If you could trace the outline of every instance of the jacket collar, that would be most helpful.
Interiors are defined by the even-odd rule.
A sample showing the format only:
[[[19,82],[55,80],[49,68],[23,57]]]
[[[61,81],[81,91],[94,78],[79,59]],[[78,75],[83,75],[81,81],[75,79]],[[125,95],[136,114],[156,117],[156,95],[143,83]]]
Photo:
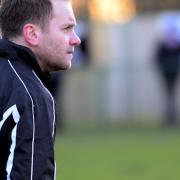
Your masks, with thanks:
[[[40,67],[37,62],[37,60],[35,56],[32,51],[28,48],[20,45],[18,45],[5,39],[0,39],[0,57],[6,58],[11,60],[12,61],[20,61],[22,62],[32,69],[42,81],[45,85],[50,78],[50,74],[48,73],[43,73],[40,68]]]

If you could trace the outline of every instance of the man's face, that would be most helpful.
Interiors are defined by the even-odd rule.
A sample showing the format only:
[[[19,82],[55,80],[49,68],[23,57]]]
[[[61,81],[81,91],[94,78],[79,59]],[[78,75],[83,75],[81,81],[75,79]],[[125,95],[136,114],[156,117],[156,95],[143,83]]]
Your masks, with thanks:
[[[39,46],[37,49],[36,53],[38,60],[38,62],[42,70],[50,72],[50,71],[63,70],[69,69],[71,67],[71,63],[75,46],[79,45],[80,44],[80,40],[78,36],[76,34],[74,30],[75,24],[76,26],[76,21],[74,15],[70,2],[62,0],[52,0],[53,8],[53,16],[49,23],[49,24],[46,30],[41,31],[40,39],[39,42]]]

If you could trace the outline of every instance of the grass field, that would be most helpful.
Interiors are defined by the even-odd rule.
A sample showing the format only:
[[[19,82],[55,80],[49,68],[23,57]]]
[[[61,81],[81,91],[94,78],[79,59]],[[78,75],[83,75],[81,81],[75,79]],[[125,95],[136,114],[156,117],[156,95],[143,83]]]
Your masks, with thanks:
[[[57,171],[57,180],[180,180],[180,129],[161,129],[163,128],[145,126],[141,127],[127,127],[118,126],[114,127],[94,128],[69,128],[63,133],[57,134],[55,151],[56,149]]]

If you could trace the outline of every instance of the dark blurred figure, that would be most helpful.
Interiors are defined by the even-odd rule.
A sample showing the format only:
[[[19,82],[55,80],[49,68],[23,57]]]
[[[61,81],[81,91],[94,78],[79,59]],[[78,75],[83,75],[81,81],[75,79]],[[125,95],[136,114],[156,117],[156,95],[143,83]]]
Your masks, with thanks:
[[[89,61],[90,59],[89,48],[88,44],[89,46],[89,37],[88,26],[87,22],[85,22],[81,20],[80,20],[76,23],[78,23],[78,26],[76,26],[76,31],[81,40],[81,44],[77,47],[76,46],[76,51],[74,53],[73,64],[73,68],[77,69],[81,68],[85,68],[89,66],[90,65],[90,61]]]
[[[64,85],[63,80],[64,76],[63,72],[57,71],[59,72],[54,72],[51,74],[51,78],[46,86],[47,88],[51,93],[54,98],[56,103],[58,103],[58,108],[57,112],[58,116],[57,121],[57,128],[63,130],[64,128],[65,123],[64,120],[64,113],[63,106],[64,108],[63,101],[64,103],[63,98],[63,89]]]
[[[164,37],[160,43],[157,49],[156,60],[158,62],[156,62],[164,83],[167,97],[166,107],[165,111],[165,115],[164,124],[168,126],[176,126],[178,123],[177,112],[176,108],[175,101],[176,88],[178,80],[180,64],[179,62],[180,60],[180,42],[176,35],[177,35],[177,29],[173,27],[169,27],[169,28]]]

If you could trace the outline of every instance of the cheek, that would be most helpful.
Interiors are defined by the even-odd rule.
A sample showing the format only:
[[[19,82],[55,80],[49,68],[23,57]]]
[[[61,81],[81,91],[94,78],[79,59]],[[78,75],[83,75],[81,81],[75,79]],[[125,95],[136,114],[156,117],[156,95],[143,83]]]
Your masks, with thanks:
[[[45,49],[46,47],[48,52],[49,50],[52,54],[53,52],[55,53],[59,53],[63,54],[68,50],[69,46],[69,37],[67,35],[60,32],[55,31],[53,32],[48,32],[50,33],[45,35],[47,36],[44,36],[41,42],[41,44],[44,48],[44,52],[45,51],[47,50]]]
[[[58,50],[62,53],[66,53],[68,50],[68,41],[65,41],[67,40],[60,38],[62,39],[55,39],[54,41],[54,45],[51,45],[55,48],[54,49]]]
[[[53,38],[57,45],[57,42],[63,46],[68,46],[69,42],[69,38],[70,39],[68,35],[69,34],[67,34],[60,32],[59,33],[55,33],[52,38]]]

